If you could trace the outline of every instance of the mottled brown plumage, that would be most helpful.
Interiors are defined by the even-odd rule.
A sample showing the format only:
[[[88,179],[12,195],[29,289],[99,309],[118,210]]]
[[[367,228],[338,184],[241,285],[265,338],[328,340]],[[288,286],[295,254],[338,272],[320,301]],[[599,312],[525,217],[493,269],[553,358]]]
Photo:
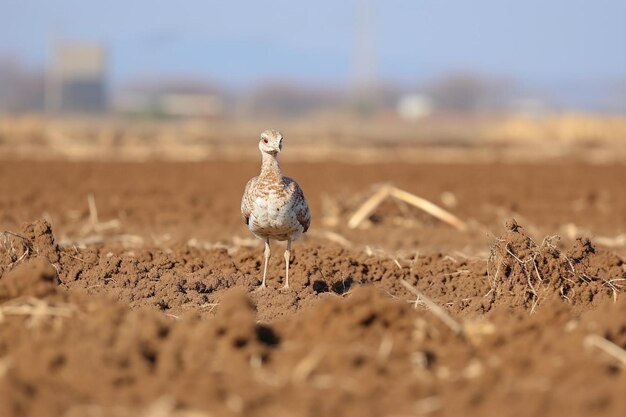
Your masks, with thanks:
[[[283,137],[280,132],[273,130],[266,130],[261,135],[259,145],[262,155],[262,163],[260,175],[251,179],[246,185],[241,205],[242,218],[248,227],[256,236],[265,241],[265,260],[263,278],[261,286],[265,287],[267,263],[271,253],[270,240],[287,241],[287,249],[285,253],[286,266],[285,287],[289,287],[289,259],[292,241],[298,238],[307,231],[310,225],[310,213],[306,199],[300,187],[293,179],[283,176],[276,156],[281,151]]]

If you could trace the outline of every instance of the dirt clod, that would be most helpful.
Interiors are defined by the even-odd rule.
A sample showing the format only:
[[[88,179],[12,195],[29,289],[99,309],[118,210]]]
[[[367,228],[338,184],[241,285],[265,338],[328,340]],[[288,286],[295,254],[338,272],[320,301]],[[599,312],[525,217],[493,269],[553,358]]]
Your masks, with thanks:
[[[616,295],[617,290],[610,285],[611,274],[606,272],[606,257],[612,257],[607,251],[598,252],[589,239],[577,238],[571,248],[564,253],[558,248],[558,236],[548,236],[539,244],[529,237],[515,220],[508,220],[505,226],[505,232],[501,237],[497,237],[492,247],[489,262],[489,274],[491,285],[491,300],[495,303],[504,302],[508,305],[522,305],[534,312],[543,300],[557,297],[573,305],[589,306],[612,295]]]
[[[18,297],[29,297],[44,298],[57,292],[57,287],[59,283],[57,272],[47,259],[42,257],[38,257],[24,262],[0,278],[0,303]]]

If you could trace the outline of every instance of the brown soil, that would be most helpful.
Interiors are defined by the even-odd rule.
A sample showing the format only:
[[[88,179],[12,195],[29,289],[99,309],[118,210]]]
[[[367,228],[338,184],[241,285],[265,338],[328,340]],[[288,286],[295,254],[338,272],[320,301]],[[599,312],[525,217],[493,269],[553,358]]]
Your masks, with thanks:
[[[0,416],[285,416],[622,415],[625,405],[626,365],[598,347],[597,339],[626,349],[626,298],[622,291],[626,267],[618,237],[626,232],[626,195],[623,191],[624,166],[560,165],[407,165],[285,164],[284,170],[301,183],[311,203],[314,221],[309,235],[294,245],[292,289],[283,290],[282,246],[276,245],[269,269],[269,289],[258,291],[263,249],[239,221],[238,202],[246,179],[255,174],[257,163],[133,164],[108,163],[4,162],[0,166],[0,244]],[[405,205],[387,201],[359,229],[347,229],[346,220],[379,182],[388,182],[444,205],[469,224],[468,232],[459,232]],[[407,289],[402,280],[443,308],[462,329],[458,333]],[[90,194],[94,197],[98,219],[86,203]]]

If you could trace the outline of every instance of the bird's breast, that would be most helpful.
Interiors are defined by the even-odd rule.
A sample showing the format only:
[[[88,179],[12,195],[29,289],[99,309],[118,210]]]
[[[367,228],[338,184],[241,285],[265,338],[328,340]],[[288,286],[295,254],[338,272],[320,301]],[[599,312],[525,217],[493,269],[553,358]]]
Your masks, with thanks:
[[[274,236],[288,235],[297,231],[299,225],[290,200],[280,193],[271,191],[267,191],[262,194],[255,197],[251,214],[249,227],[254,232],[261,235]]]
[[[254,201],[254,206],[253,211],[256,216],[267,220],[280,220],[290,210],[289,203],[284,197],[277,193],[270,192],[265,195],[257,197]]]

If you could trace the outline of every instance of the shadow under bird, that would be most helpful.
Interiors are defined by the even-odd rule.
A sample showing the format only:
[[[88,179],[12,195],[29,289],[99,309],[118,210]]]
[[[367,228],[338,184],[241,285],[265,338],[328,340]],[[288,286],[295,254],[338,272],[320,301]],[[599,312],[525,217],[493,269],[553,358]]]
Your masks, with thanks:
[[[268,263],[271,253],[270,240],[287,241],[287,245],[284,257],[286,263],[284,288],[289,288],[289,268],[291,249],[291,243],[307,231],[310,225],[310,211],[305,197],[301,188],[293,179],[283,176],[277,157],[282,149],[283,136],[280,132],[271,129],[263,132],[260,137],[259,146],[262,156],[261,172],[258,176],[250,179],[246,185],[241,205],[241,211],[243,219],[252,233],[265,242],[263,277],[261,287],[265,289]]]

